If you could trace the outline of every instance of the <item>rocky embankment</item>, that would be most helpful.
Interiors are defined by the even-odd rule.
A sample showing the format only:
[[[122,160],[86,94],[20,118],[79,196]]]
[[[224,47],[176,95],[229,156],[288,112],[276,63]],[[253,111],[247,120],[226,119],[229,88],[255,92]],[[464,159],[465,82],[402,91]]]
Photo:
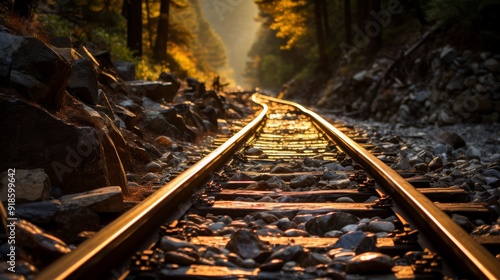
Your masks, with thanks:
[[[333,109],[363,116],[378,121],[394,123],[450,125],[460,123],[472,123],[483,122],[492,123],[500,121],[500,61],[500,55],[487,52],[460,51],[450,46],[443,47],[429,50],[427,46],[423,45],[407,55],[403,53],[394,59],[384,58],[377,59],[369,68],[349,75],[342,75],[343,68],[331,78],[324,89],[320,91],[319,95],[314,104],[319,107]]]
[[[395,169],[422,173],[423,178],[430,181],[432,187],[446,187],[461,188],[468,193],[470,201],[485,203],[495,215],[500,215],[500,175],[499,171],[500,155],[499,145],[500,93],[500,56],[487,52],[460,51],[448,45],[438,48],[431,48],[424,43],[418,42],[394,59],[381,58],[375,61],[369,69],[359,71],[351,75],[339,75],[329,80],[316,105],[335,110],[341,114],[346,112],[356,117],[362,116],[363,121],[345,118],[346,123],[358,128],[371,138],[371,142],[377,146],[373,151],[379,154],[379,158]],[[455,214],[451,217],[467,231],[473,235],[500,235],[500,220],[470,220],[466,217]]]
[[[142,187],[161,186],[201,155],[192,155],[191,146],[206,134],[218,132],[227,119],[240,119],[249,112],[241,98],[206,89],[204,83],[191,78],[181,82],[173,73],[162,73],[157,81],[135,81],[133,63],[111,61],[110,52],[93,50],[83,46],[72,48],[69,38],[57,38],[48,43],[32,37],[17,36],[0,26],[0,115],[2,130],[0,137],[0,197],[5,206],[12,202],[7,215],[20,219],[15,229],[16,245],[16,273],[30,275],[71,250],[72,246],[89,237],[107,221],[125,210],[124,198],[133,199],[134,194]],[[9,247],[5,234],[0,248],[1,260],[8,260]],[[8,201],[9,188],[15,189],[15,200]],[[0,262],[3,271],[7,272],[8,263]]]
[[[371,151],[381,160],[396,170],[415,172],[421,173],[423,179],[429,181],[431,187],[442,188],[459,188],[467,191],[470,202],[484,203],[491,211],[492,220],[473,219],[457,214],[452,214],[452,219],[472,235],[479,236],[500,235],[500,219],[493,219],[500,215],[500,138],[497,132],[500,130],[500,124],[458,124],[442,128],[434,126],[428,126],[423,128],[401,125],[395,126],[384,122],[362,121],[344,117],[339,122],[339,116],[328,116],[344,125],[353,127],[362,135],[370,138],[369,142],[377,147]]]

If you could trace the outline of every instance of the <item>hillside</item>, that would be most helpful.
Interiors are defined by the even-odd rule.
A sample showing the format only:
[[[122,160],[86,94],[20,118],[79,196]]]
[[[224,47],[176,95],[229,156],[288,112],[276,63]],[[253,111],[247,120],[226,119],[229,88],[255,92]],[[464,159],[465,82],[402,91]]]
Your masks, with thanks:
[[[499,118],[498,66],[499,56],[497,52],[500,40],[500,32],[494,26],[500,25],[500,19],[493,11],[499,11],[500,1],[446,0],[418,1],[335,1],[263,1],[256,1],[260,11],[259,19],[261,23],[258,37],[249,54],[251,60],[246,69],[246,76],[250,83],[285,97],[340,113],[382,121],[410,123],[434,123],[442,125],[459,122],[496,122]]]

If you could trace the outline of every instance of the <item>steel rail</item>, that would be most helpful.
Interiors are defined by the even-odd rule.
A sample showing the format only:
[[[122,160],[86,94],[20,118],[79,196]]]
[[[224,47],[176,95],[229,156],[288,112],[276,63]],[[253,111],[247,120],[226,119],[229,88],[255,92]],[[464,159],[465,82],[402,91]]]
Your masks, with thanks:
[[[436,207],[433,202],[429,200],[396,172],[344,134],[317,114],[296,103],[267,96],[259,95],[260,98],[296,107],[309,117],[348,154],[352,157],[377,179],[391,196],[399,201],[405,202],[400,205],[405,211],[409,212],[416,221],[427,234],[432,234],[432,242],[454,261],[453,269],[458,269],[475,279],[500,279],[500,264],[491,253],[478,243],[446,214]]]
[[[208,174],[214,171],[224,163],[247,137],[254,133],[256,129],[265,118],[269,108],[263,104],[263,109],[256,118],[222,145],[194,165],[165,185],[142,202],[119,217],[100,231],[93,237],[80,245],[72,252],[62,257],[43,270],[37,275],[36,279],[94,279],[107,273],[123,259],[132,255],[137,249],[129,245],[144,243],[145,233],[153,231],[163,224],[168,213],[175,211],[179,203],[186,201],[192,194],[193,188],[201,185],[206,179]],[[255,95],[251,98],[255,103]]]

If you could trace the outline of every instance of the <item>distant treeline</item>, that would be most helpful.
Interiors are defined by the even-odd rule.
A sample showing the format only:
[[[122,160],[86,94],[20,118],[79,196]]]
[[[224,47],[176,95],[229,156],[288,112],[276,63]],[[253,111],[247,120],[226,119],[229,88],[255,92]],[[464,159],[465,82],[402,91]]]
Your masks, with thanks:
[[[60,0],[13,0],[1,2],[0,6],[2,23],[20,34],[31,35],[41,37],[70,36],[76,46],[80,44],[92,45],[101,50],[110,50],[114,58],[136,62],[139,78],[156,79],[160,71],[171,71],[181,76],[193,76],[202,80],[210,80],[221,71],[225,71],[227,67],[226,50],[220,38],[213,30],[201,13],[199,0]]]
[[[253,84],[268,88],[277,89],[283,84],[293,78],[305,78],[332,70],[340,64],[355,63],[368,59],[378,54],[381,49],[388,47],[401,46],[409,40],[422,34],[427,30],[437,28],[444,33],[443,37],[456,46],[473,49],[496,50],[500,45],[500,14],[500,0],[338,0],[255,0],[260,10],[259,19],[261,23],[258,38],[251,49],[246,69],[246,76]]]

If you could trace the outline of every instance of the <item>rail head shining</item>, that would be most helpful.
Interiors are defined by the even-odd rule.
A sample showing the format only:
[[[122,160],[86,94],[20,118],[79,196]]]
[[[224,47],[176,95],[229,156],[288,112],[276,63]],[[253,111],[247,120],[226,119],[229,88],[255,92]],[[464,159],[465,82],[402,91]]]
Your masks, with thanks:
[[[180,203],[190,198],[193,189],[205,181],[207,175],[221,166],[246,138],[252,134],[265,118],[269,108],[263,103],[263,108],[256,118],[222,145],[194,165],[165,185],[142,202],[119,217],[100,231],[93,237],[80,245],[72,252],[62,257],[43,270],[37,275],[36,279],[94,279],[109,272],[119,261],[113,262],[114,259],[122,258],[133,253],[135,249],[127,248],[121,244],[139,244],[144,241],[144,233],[159,227],[170,211],[174,211]],[[257,96],[252,96],[254,103]]]
[[[444,250],[452,250],[446,255],[453,259],[457,268],[464,269],[475,279],[500,279],[500,265],[493,255],[477,242],[445,213],[435,206],[433,202],[418,191],[395,171],[359,145],[317,114],[296,103],[266,96],[259,95],[259,98],[296,107],[318,124],[324,131],[331,138],[347,153],[372,174],[391,196],[400,201],[405,201],[401,206],[419,223],[431,233],[437,246]]]

